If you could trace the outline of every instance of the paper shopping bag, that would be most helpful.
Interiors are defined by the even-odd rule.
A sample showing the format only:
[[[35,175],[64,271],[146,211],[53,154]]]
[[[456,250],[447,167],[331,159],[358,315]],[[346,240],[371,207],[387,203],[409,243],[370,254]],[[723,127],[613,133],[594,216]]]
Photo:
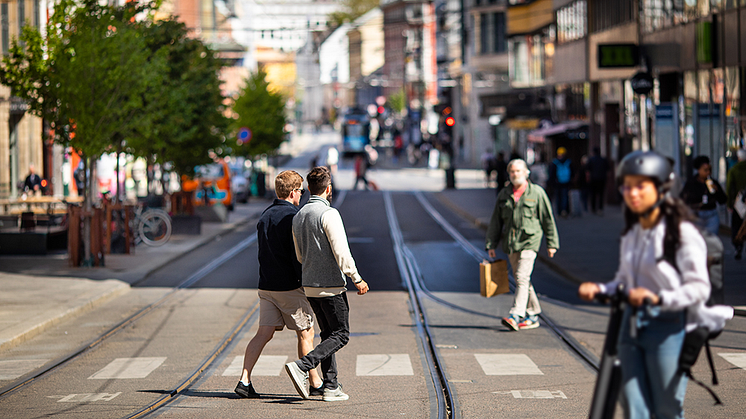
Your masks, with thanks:
[[[492,262],[484,260],[480,264],[480,291],[481,295],[488,298],[499,294],[507,293],[509,290],[509,284],[507,266],[507,261],[503,260],[496,260]]]

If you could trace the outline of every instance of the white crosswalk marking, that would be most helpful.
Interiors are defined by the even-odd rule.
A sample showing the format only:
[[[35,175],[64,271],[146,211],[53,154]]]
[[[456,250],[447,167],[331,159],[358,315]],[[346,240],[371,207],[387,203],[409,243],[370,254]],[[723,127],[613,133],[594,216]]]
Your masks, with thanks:
[[[120,379],[143,378],[147,377],[150,373],[161,365],[166,359],[166,357],[140,357],[136,358],[117,358],[105,367],[88,378],[89,379]]]
[[[366,355],[357,355],[356,374],[359,376],[381,376],[404,375],[414,375],[409,354],[370,354]]]
[[[260,355],[252,371],[252,376],[279,376],[283,369],[288,358],[287,356],[267,355]],[[228,368],[223,372],[222,376],[235,376],[240,377],[243,369],[243,362],[244,356],[236,356],[233,360]]]
[[[118,392],[116,393],[97,393],[71,394],[62,398],[57,402],[74,402],[81,403],[85,402],[104,401],[110,401],[122,393]]]
[[[533,361],[526,354],[474,354],[475,357],[486,375],[543,375],[543,373]]]
[[[739,368],[746,369],[746,353],[719,353],[718,355],[722,357],[726,360]]]
[[[513,390],[509,391],[497,391],[492,394],[498,394],[511,395],[518,400],[520,398],[525,399],[552,399],[556,398],[567,399],[566,395],[562,391],[558,390],[554,391],[546,390]]]
[[[4,360],[0,361],[0,380],[10,380],[15,379],[33,370],[42,366],[47,363],[50,359],[29,359],[23,360]]]

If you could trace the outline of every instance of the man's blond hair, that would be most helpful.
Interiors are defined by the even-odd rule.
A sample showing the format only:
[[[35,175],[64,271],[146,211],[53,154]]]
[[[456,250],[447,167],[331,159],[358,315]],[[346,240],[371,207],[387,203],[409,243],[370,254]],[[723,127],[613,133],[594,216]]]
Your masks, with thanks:
[[[298,173],[292,170],[287,170],[278,174],[275,179],[275,193],[279,199],[287,199],[293,190],[301,187],[303,183],[303,177]]]

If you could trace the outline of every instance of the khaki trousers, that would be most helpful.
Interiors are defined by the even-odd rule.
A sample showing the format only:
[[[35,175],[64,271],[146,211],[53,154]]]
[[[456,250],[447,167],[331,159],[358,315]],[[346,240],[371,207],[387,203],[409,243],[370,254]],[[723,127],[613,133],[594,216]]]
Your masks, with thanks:
[[[519,252],[511,253],[509,259],[513,272],[516,284],[514,302],[512,307],[509,313],[521,318],[530,315],[536,315],[541,313],[541,309],[538,298],[530,281],[537,253],[531,250],[524,250]]]

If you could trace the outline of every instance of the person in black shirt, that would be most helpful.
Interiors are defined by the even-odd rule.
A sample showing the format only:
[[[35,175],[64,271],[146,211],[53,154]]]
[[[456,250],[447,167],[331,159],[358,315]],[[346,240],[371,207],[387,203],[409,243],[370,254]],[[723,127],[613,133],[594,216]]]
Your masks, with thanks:
[[[29,165],[29,175],[25,178],[24,185],[24,191],[33,194],[40,190],[42,186],[42,180],[39,175],[38,176],[35,172],[34,164]]]
[[[304,356],[313,349],[313,341],[314,335],[312,309],[306,297],[302,286],[301,265],[296,258],[292,232],[292,221],[298,209],[303,191],[302,187],[303,179],[297,172],[288,170],[278,174],[275,180],[275,190],[277,198],[262,214],[257,225],[258,258],[260,267],[258,290],[260,301],[260,317],[258,330],[246,348],[241,378],[235,390],[236,393],[245,398],[256,398],[260,397],[251,384],[251,373],[264,347],[272,338],[276,330],[281,330],[286,326],[297,333],[299,358]],[[323,382],[315,369],[308,372],[311,383],[311,395],[323,395]]]
[[[717,203],[724,204],[727,202],[727,197],[721,185],[715,180],[710,177],[711,173],[711,168],[710,159],[706,156],[697,156],[693,162],[693,166],[697,170],[697,174],[688,179],[682,190],[681,197],[684,201],[693,211],[698,218],[700,227],[717,236],[719,230],[720,224],[717,208]]]
[[[589,187],[591,210],[594,214],[603,214],[604,204],[604,195],[609,168],[609,163],[601,154],[599,147],[594,147],[593,152],[593,156],[588,160],[587,169],[589,180]]]

